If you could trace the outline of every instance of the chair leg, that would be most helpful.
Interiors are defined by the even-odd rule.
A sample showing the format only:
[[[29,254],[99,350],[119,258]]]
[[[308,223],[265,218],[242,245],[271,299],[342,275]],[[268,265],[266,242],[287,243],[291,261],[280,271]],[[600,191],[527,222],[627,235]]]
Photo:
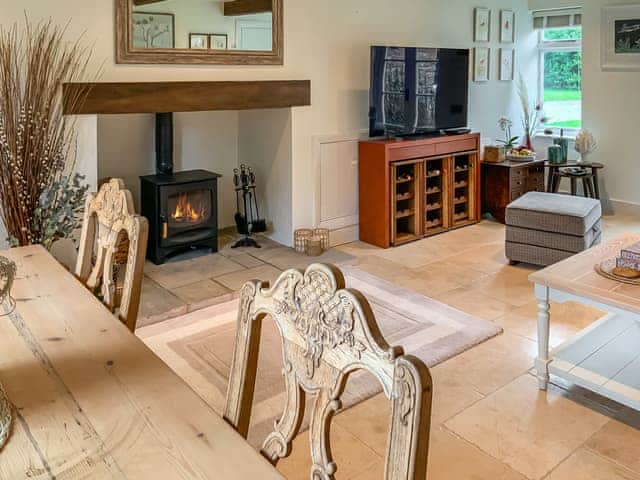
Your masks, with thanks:
[[[577,180],[575,177],[570,179],[571,181],[571,194],[572,196],[576,196],[577,194]]]

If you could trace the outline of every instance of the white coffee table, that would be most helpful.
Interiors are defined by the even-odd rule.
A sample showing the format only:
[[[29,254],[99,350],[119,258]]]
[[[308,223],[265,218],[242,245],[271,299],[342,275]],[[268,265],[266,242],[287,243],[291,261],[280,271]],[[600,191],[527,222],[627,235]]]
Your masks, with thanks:
[[[535,290],[538,301],[538,356],[535,363],[540,389],[546,390],[551,373],[636,410],[640,410],[640,286],[625,284],[604,278],[595,272],[594,266],[605,259],[617,256],[624,247],[640,241],[640,234],[628,234],[582,253],[533,274],[529,278],[535,285]],[[572,301],[595,307],[609,314],[552,351],[549,350],[549,329],[553,316],[550,301],[561,303]]]

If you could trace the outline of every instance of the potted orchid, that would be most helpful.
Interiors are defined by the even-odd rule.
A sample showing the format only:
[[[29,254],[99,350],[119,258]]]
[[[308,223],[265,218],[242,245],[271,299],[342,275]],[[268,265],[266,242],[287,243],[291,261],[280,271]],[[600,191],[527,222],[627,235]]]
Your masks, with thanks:
[[[497,140],[497,142],[503,144],[507,150],[511,150],[516,144],[520,136],[512,136],[512,132],[513,122],[506,117],[501,117],[498,122],[500,128],[505,134],[505,140]]]

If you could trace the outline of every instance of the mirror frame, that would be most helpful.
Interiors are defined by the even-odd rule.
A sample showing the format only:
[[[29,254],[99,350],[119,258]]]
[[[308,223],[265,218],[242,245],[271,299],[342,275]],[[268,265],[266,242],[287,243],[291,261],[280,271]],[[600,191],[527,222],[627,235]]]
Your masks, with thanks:
[[[283,0],[272,0],[273,4],[273,47],[271,51],[222,50],[208,51],[185,49],[135,49],[132,45],[133,29],[131,20],[133,9],[133,0],[115,0],[116,6],[116,64],[189,64],[212,65],[283,65],[284,54],[283,33]]]

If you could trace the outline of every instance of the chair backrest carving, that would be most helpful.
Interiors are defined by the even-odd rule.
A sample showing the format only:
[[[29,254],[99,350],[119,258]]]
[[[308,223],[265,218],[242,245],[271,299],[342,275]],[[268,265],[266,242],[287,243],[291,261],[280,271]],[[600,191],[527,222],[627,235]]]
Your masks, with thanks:
[[[337,467],[332,458],[329,446],[329,427],[332,417],[341,407],[341,398],[349,375],[356,370],[366,369],[379,380],[392,407],[385,476],[387,480],[421,480],[425,479],[429,436],[432,382],[428,369],[419,359],[403,354],[402,348],[390,348],[381,335],[368,302],[358,291],[345,289],[344,276],[335,266],[315,264],[304,271],[290,270],[282,274],[272,287],[256,281],[245,284],[241,291],[238,328],[224,416],[243,436],[247,437],[255,383],[261,322],[268,315],[277,323],[282,339],[286,399],[285,412],[263,444],[262,452],[273,464],[290,454],[292,440],[299,431],[304,416],[305,394],[314,394],[315,398],[310,424],[312,463],[311,480],[329,480],[334,478]]]
[[[117,308],[121,320],[134,332],[137,318],[148,234],[148,223],[145,218],[135,214],[132,193],[126,189],[123,180],[114,178],[102,185],[97,194],[89,194],[86,201],[82,231],[75,274],[88,288],[100,294],[105,305],[113,311]],[[122,258],[126,266],[122,286],[122,295],[117,295],[114,274],[114,267],[118,262],[118,258]]]

